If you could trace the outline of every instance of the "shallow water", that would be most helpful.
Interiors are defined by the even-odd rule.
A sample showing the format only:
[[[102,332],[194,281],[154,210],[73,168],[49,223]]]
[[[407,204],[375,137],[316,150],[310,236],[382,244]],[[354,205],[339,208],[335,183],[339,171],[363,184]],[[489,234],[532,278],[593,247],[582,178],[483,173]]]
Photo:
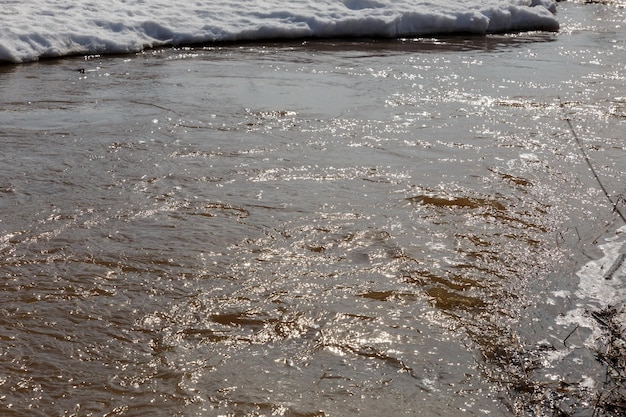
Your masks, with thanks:
[[[581,265],[604,256],[600,242],[624,242],[619,218],[588,169],[574,135],[579,138],[605,188],[622,209],[626,161],[623,140],[626,113],[624,8],[560,3],[561,33],[390,41],[338,41],[220,45],[150,51],[136,55],[63,59],[0,69],[0,240],[2,283],[0,294],[0,403],[7,416],[119,415],[190,416],[233,415],[340,416],[357,415],[552,415],[558,409],[590,416],[606,370],[586,344],[590,331],[562,319],[573,309],[602,304],[579,291]],[[609,284],[623,295],[624,269],[618,268]],[[532,383],[544,384],[545,392],[523,390]]]

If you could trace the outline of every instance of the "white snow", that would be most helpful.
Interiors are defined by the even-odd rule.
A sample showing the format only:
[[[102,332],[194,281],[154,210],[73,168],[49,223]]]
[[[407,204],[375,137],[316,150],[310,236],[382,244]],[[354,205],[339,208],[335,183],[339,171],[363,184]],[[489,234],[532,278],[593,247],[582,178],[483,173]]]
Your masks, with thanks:
[[[556,3],[552,0],[440,0],[436,1],[414,0],[263,0],[252,2],[204,0],[182,3],[165,0],[113,0],[106,2],[90,0],[4,0],[0,17],[0,60],[17,63],[37,60],[42,57],[52,57],[79,54],[126,53],[159,46],[242,40],[281,39],[308,37],[402,37],[449,33],[472,33],[477,34],[539,30],[556,31],[560,27],[555,17]]]

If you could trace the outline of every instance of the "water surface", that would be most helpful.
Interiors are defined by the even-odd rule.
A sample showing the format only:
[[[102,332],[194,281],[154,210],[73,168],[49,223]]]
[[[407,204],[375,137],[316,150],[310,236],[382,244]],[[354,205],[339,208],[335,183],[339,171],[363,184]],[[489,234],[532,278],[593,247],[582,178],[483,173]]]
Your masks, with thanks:
[[[555,410],[591,416],[607,370],[589,346],[591,330],[562,319],[574,308],[602,308],[602,302],[579,292],[581,266],[604,256],[602,244],[608,239],[623,250],[622,222],[589,170],[575,136],[579,138],[610,196],[622,211],[626,162],[623,141],[625,113],[623,9],[599,5],[561,4],[562,32],[480,37],[239,44],[146,51],[138,55],[80,57],[0,68],[0,242],[2,279],[0,317],[0,404],[7,415],[207,416],[228,415],[340,416],[359,415],[554,415]],[[607,284],[623,295],[624,270],[619,267]]]

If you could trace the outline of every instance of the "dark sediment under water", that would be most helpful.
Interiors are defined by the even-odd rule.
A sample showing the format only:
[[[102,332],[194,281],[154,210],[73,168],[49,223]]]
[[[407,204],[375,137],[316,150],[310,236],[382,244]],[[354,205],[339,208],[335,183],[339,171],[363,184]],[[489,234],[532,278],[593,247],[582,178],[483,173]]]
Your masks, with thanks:
[[[624,228],[614,207],[624,212],[626,99],[624,9],[610,5],[560,4],[561,32],[461,38],[244,44],[158,50],[127,56],[71,58],[0,69],[0,407],[7,416],[156,416],[269,415],[302,416],[398,415],[619,415],[620,386],[596,352],[611,307],[612,330],[620,332],[624,295]],[[581,145],[612,200],[607,199],[586,164]]]

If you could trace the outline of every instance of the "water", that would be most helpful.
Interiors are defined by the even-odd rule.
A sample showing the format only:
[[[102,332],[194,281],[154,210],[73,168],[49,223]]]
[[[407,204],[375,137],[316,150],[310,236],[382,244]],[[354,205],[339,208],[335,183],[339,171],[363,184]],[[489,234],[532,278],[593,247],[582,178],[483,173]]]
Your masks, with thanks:
[[[588,339],[593,331],[563,319],[574,309],[601,308],[601,301],[580,293],[580,271],[585,263],[604,258],[603,242],[624,246],[620,219],[590,173],[573,135],[577,135],[612,199],[624,194],[626,91],[624,85],[624,8],[560,3],[561,32],[465,38],[262,43],[155,50],[136,55],[76,57],[0,69],[0,214],[1,287],[0,320],[0,405],[7,416],[240,416],[460,415],[554,415],[556,411],[592,416],[597,393],[603,393],[606,366],[596,360]],[[624,269],[618,268],[609,284],[623,295]]]

